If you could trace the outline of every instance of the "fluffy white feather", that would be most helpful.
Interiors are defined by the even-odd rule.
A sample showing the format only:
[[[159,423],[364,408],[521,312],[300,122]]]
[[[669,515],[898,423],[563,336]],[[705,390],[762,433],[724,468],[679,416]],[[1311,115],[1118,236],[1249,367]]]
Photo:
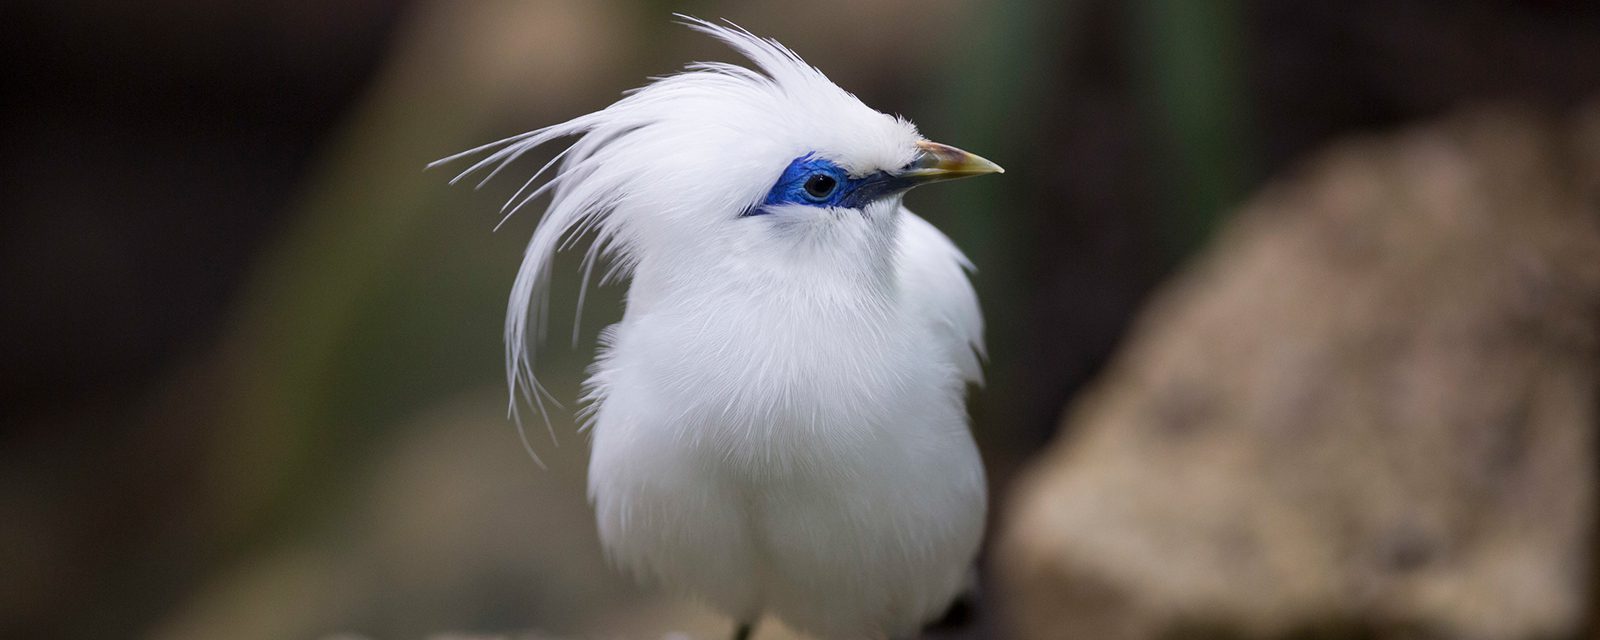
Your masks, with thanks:
[[[457,178],[488,169],[491,176],[530,149],[562,137],[579,136],[559,157],[554,177],[535,188],[544,166],[507,205],[507,216],[547,191],[553,195],[518,271],[506,319],[507,375],[514,394],[541,404],[529,334],[539,332],[552,259],[565,239],[591,232],[596,238],[584,271],[607,254],[615,276],[631,278],[624,319],[606,330],[587,390],[593,418],[589,488],[602,540],[614,562],[646,579],[700,598],[743,623],[769,613],[800,629],[826,637],[906,636],[941,611],[959,591],[979,543],[986,504],[984,478],[964,413],[965,384],[981,380],[982,319],[965,271],[972,266],[947,237],[902,207],[899,191],[853,206],[808,206],[771,199],[775,184],[797,158],[823,158],[851,176],[903,176],[930,148],[909,122],[871,110],[781,45],[739,29],[685,18],[691,27],[730,44],[760,70],[721,63],[697,63],[681,74],[660,78],[600,111],[446,158],[490,152]]]

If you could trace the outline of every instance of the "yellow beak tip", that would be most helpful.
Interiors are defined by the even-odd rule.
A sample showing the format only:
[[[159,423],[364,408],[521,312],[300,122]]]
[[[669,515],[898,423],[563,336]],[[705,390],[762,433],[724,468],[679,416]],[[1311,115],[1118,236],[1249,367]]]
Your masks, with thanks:
[[[913,162],[905,168],[907,173],[914,173],[929,181],[945,180],[997,173],[1004,173],[1004,169],[992,161],[972,153],[944,144],[924,140],[917,143],[919,154]]]

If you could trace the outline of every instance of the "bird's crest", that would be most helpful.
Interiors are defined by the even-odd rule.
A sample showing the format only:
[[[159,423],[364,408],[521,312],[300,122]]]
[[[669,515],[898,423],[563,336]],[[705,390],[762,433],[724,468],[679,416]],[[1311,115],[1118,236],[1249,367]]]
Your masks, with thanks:
[[[640,232],[616,211],[640,207],[628,201],[634,181],[653,170],[641,158],[669,156],[681,152],[682,134],[638,135],[672,118],[691,119],[711,105],[744,104],[752,111],[773,110],[773,105],[822,104],[816,110],[857,110],[891,120],[893,133],[916,133],[909,123],[871,111],[777,41],[760,37],[730,22],[718,24],[679,14],[682,24],[721,40],[755,64],[758,71],[725,62],[690,63],[681,73],[656,78],[606,108],[557,124],[513,136],[434,161],[429,167],[488,153],[451,180],[452,184],[475,174],[484,174],[479,187],[532,149],[562,137],[579,137],[531,176],[502,208],[505,219],[548,191],[553,198],[531,239],[514,282],[505,320],[506,374],[510,393],[509,413],[517,421],[520,400],[532,404],[551,426],[543,403],[547,395],[534,374],[535,346],[528,334],[542,340],[548,313],[548,285],[554,255],[591,231],[595,238],[583,261],[583,286],[578,300],[579,312],[594,267],[602,253],[612,260],[602,282],[629,274],[636,261]],[[872,127],[806,127],[820,136],[835,128],[833,135],[854,140],[885,138]],[[744,211],[757,203],[768,183],[758,191],[730,195],[720,204],[730,211]],[[762,122],[737,135],[757,145]],[[885,154],[900,153],[906,146],[884,142]],[[536,185],[554,167],[552,178]]]

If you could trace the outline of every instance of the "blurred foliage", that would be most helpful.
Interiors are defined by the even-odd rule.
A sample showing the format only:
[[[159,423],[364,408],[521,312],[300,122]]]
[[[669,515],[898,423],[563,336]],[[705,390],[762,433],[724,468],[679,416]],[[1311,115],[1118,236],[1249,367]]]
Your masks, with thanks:
[[[1133,31],[1128,43],[1137,61],[1141,100],[1155,125],[1152,143],[1157,146],[1167,171],[1156,187],[1162,190],[1167,228],[1164,233],[1172,251],[1179,256],[1195,251],[1220,225],[1225,211],[1240,199],[1251,178],[1250,134],[1244,125],[1250,121],[1242,46],[1244,42],[1242,4],[1237,0],[1218,0],[1202,3],[1173,0],[1140,0],[1131,4]]]

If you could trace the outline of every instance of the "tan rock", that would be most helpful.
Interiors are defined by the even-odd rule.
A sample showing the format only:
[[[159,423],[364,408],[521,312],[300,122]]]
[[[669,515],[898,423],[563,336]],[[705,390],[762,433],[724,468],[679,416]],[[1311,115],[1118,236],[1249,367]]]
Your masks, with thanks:
[[[1020,638],[1359,637],[1541,638],[1579,634],[1589,603],[1600,357],[1600,108],[1585,118],[1560,123],[1513,110],[1480,111],[1410,133],[1344,144],[1255,197],[1196,264],[1156,297],[1111,367],[1068,413],[1058,441],[1016,486],[996,554],[1012,628]]]

